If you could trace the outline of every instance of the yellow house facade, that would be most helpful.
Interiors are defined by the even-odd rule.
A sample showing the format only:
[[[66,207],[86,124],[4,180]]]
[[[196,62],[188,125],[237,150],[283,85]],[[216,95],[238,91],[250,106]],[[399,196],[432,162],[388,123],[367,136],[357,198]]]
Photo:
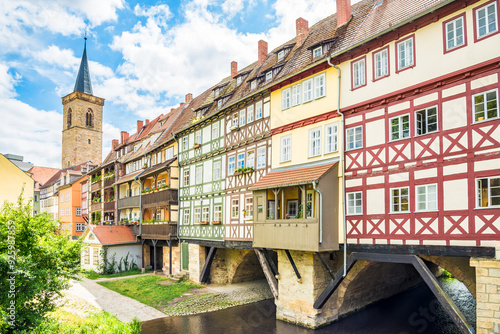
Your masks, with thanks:
[[[25,201],[33,200],[34,181],[28,174],[24,172],[1,154],[0,155],[0,206],[3,206],[4,202],[17,203],[18,198],[21,194]]]

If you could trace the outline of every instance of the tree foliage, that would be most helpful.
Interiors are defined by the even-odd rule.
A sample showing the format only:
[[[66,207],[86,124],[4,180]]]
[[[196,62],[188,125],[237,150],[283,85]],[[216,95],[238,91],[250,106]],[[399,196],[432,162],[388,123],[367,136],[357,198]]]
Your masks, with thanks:
[[[20,197],[17,204],[7,203],[0,210],[0,275],[3,279],[0,295],[1,314],[9,325],[9,331],[31,330],[43,321],[47,313],[55,308],[55,298],[61,295],[61,291],[69,287],[69,280],[75,278],[80,268],[80,262],[81,242],[69,240],[68,237],[57,233],[59,228],[59,223],[55,221],[46,213],[34,215],[30,203],[24,203]]]

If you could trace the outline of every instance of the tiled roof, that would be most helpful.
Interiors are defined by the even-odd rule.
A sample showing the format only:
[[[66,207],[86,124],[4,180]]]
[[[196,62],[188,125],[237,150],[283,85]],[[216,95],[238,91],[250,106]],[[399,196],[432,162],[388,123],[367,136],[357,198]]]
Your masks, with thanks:
[[[336,161],[335,163],[323,164],[323,165],[307,167],[295,169],[272,172],[268,173],[252,186],[248,190],[268,189],[271,188],[306,184],[317,181],[337,163]]]
[[[145,170],[141,170],[136,172],[125,176],[116,181],[115,184],[121,184],[125,182],[131,181],[132,180],[138,175],[144,171]]]
[[[28,172],[31,173],[31,177],[36,181],[35,186],[35,191],[39,191],[41,186],[42,186],[55,174],[59,171],[59,169],[46,167],[33,166]]]
[[[177,159],[176,158],[172,158],[162,163],[156,165],[146,170],[141,176],[141,177],[149,175],[163,168],[168,166],[173,162]]]
[[[90,230],[94,233],[97,238],[102,245],[108,245],[130,243],[136,243],[137,239],[136,237],[128,226],[116,225],[89,225]]]
[[[83,167],[89,163],[89,161],[88,161],[81,163],[81,164],[69,167],[59,170],[40,187],[43,188],[44,188],[54,183],[59,179],[62,172],[70,170],[77,171],[81,171]]]

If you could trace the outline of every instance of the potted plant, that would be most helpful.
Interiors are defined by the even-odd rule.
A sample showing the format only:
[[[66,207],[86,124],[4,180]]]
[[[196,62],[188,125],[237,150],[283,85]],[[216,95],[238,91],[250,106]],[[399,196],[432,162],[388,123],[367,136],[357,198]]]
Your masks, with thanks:
[[[214,221],[213,220],[212,225],[220,225],[221,223],[221,221]]]
[[[141,168],[143,169],[147,169],[148,166],[147,163],[144,163],[143,167]]]
[[[194,144],[193,148],[196,149],[200,148],[201,146],[201,144],[195,143]]]
[[[207,225],[210,223],[207,221],[202,221],[201,220],[200,225]]]

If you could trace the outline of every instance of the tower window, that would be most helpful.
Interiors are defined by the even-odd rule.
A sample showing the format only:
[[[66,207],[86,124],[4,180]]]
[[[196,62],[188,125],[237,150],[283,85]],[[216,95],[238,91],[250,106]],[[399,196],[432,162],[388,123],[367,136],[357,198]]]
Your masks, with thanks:
[[[86,126],[91,127],[93,127],[93,111],[90,109],[89,108],[86,114]]]
[[[72,110],[73,109],[69,108],[67,116],[67,126],[68,128],[71,127],[72,123]]]
[[[88,144],[91,144],[91,139],[88,139]]]

